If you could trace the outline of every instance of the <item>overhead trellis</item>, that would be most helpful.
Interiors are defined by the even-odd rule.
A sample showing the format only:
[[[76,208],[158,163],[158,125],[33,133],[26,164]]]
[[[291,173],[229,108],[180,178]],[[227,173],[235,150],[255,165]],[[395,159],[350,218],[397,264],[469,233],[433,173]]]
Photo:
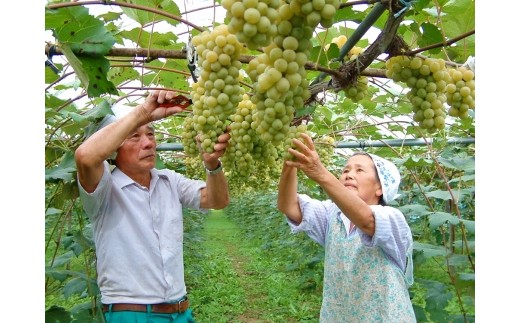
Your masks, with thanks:
[[[391,139],[389,140],[377,140],[355,141],[342,141],[335,144],[335,148],[341,148],[362,149],[374,147],[390,147],[413,146],[421,146],[432,145],[436,139]],[[444,144],[457,145],[464,145],[475,144],[475,138],[452,138],[441,142]],[[176,143],[162,143],[157,146],[157,151],[183,151],[184,148],[182,144]]]

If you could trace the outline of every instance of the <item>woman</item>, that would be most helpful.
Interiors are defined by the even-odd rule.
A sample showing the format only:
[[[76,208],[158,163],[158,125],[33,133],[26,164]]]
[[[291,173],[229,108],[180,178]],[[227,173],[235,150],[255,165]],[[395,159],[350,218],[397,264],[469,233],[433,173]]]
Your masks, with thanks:
[[[358,153],[349,158],[339,180],[322,165],[311,138],[307,134],[302,134],[303,142],[296,139],[292,141],[296,149],[289,148],[289,152],[295,160],[285,160],[279,184],[278,209],[284,213],[293,232],[304,232],[312,239],[325,247],[324,279],[323,298],[319,322],[417,322],[407,289],[413,283],[412,249],[412,237],[410,229],[403,214],[398,209],[386,205],[396,197],[400,180],[400,176],[396,166],[389,161],[372,154]],[[298,168],[324,189],[330,199],[321,201],[297,193],[297,172]]]

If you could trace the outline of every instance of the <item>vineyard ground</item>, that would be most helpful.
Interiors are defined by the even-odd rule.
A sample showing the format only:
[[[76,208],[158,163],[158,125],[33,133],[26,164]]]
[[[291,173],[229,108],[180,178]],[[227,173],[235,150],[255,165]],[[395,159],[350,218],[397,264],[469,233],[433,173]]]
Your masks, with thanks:
[[[203,230],[202,259],[196,264],[187,264],[193,274],[187,274],[187,283],[193,311],[197,322],[239,322],[248,323],[271,322],[317,322],[321,300],[321,291],[302,292],[298,287],[296,276],[282,269],[287,265],[280,263],[268,256],[257,241],[244,239],[239,228],[226,216],[220,212],[214,212],[207,217]]]

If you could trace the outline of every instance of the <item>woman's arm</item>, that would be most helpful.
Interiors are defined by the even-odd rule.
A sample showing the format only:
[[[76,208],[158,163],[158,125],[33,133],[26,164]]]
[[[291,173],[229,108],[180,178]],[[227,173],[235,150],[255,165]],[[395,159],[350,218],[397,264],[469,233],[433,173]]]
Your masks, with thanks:
[[[300,224],[302,220],[302,213],[298,202],[297,193],[297,169],[293,167],[289,166],[284,162],[282,171],[278,187],[278,200],[277,205],[279,210],[284,214],[292,221],[296,224]]]

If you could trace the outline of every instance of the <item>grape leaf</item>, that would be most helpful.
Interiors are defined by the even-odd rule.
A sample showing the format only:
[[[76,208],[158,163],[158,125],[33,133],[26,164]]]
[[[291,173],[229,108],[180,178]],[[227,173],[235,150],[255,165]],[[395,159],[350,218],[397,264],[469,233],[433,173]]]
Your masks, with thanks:
[[[118,93],[112,82],[108,81],[107,77],[107,73],[110,67],[108,59],[102,56],[98,57],[93,57],[85,56],[79,57],[75,55],[72,49],[66,44],[61,44],[61,49],[80,80],[83,86],[87,91],[87,95],[90,97],[97,97],[105,93],[117,95]]]
[[[139,9],[130,8],[126,7],[121,7],[122,11],[129,17],[135,21],[142,26],[146,25],[153,22],[166,21],[171,25],[175,25],[179,23],[178,21],[173,19],[167,18],[156,13],[151,12]],[[166,0],[131,0],[127,2],[129,2],[144,7],[148,7],[157,9],[168,13],[176,16],[180,16],[180,11],[177,5],[174,1]]]
[[[115,40],[111,33],[106,29],[102,21],[89,15],[88,9],[81,6],[66,8],[58,10],[46,10],[46,29],[52,29],[54,35],[61,45],[66,45],[70,47],[72,51],[79,55],[88,55],[101,56],[107,54],[115,42]]]
[[[430,45],[439,43],[443,41],[442,35],[440,31],[435,25],[429,23],[425,23],[421,25],[422,35],[418,42],[419,46],[424,47]],[[429,50],[432,54],[438,53],[442,50],[439,46],[438,48],[434,48]]]

